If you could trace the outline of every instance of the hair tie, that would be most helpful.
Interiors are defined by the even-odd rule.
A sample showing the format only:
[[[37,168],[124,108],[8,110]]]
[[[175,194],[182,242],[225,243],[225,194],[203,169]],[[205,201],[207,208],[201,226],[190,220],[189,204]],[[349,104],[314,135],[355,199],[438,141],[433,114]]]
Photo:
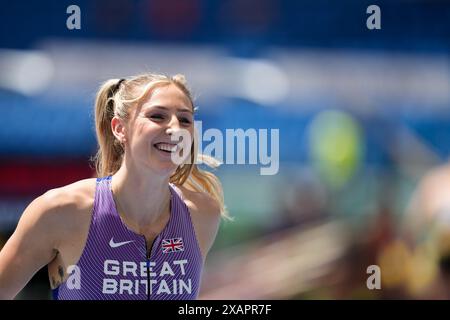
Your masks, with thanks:
[[[113,100],[112,98],[114,95],[118,90],[122,82],[126,80],[127,79],[121,78],[116,84],[112,86],[109,92],[107,104],[107,108],[110,108],[112,111],[113,109]]]
[[[117,86],[117,90],[119,88],[122,82],[126,80],[127,79],[122,78],[118,81]]]
[[[111,98],[118,90],[122,82],[126,80],[122,78],[122,79],[119,80],[116,84],[112,86],[109,93],[109,97]]]

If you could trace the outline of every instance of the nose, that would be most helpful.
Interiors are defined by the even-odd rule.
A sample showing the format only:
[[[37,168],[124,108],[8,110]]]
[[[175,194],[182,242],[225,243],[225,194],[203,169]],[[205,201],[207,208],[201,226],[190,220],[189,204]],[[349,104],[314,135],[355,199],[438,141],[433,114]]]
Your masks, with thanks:
[[[167,124],[166,132],[168,135],[172,135],[175,131],[176,132],[180,130],[180,123],[176,115],[172,115],[169,122]]]

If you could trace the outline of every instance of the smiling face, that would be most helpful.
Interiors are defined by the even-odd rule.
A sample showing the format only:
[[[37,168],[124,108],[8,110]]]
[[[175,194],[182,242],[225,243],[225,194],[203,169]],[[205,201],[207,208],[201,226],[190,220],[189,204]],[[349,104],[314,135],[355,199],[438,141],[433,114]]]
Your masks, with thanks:
[[[135,164],[141,165],[163,174],[170,174],[176,169],[178,165],[172,161],[175,152],[179,153],[182,143],[171,140],[171,137],[175,136],[182,131],[189,133],[189,137],[193,137],[194,128],[193,109],[190,99],[175,84],[169,84],[154,88],[141,104],[130,110],[130,115],[129,120],[124,125],[122,129],[118,128],[114,131],[120,131],[123,136],[126,140],[126,156],[131,158]],[[192,139],[188,143],[188,147],[183,150],[190,150]],[[187,151],[182,158],[188,157]],[[122,121],[118,119],[115,121]]]

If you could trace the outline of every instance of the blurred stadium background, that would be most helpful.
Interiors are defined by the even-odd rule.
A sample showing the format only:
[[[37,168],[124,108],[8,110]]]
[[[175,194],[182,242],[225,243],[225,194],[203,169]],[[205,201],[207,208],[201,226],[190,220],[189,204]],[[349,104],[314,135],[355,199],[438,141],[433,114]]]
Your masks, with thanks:
[[[216,173],[223,182],[227,206],[235,221],[223,223],[207,262],[200,299],[383,299],[450,298],[449,267],[445,225],[448,220],[450,193],[442,195],[439,218],[416,207],[412,198],[421,180],[434,168],[446,165],[450,151],[450,2],[442,0],[375,1],[273,0],[130,0],[26,1],[0,1],[0,247],[10,236],[22,212],[32,199],[46,191],[94,175],[88,161],[96,149],[93,119],[93,104],[95,92],[102,81],[148,71],[185,74],[196,96],[203,128],[280,129],[280,165],[278,175],[261,176],[257,165],[223,165]],[[16,299],[48,299],[50,295],[47,272],[44,267]],[[374,264],[381,266],[382,290],[367,290],[367,267]],[[81,7],[81,30],[68,30],[66,9],[71,3]],[[381,7],[381,30],[368,30],[366,9],[371,3]]]

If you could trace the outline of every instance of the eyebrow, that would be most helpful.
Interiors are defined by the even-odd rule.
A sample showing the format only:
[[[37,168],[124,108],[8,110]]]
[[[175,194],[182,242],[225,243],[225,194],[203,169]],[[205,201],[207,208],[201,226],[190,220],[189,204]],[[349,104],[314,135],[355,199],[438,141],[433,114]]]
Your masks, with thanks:
[[[169,108],[163,106],[155,105],[157,106],[152,106],[145,108],[147,112],[148,109],[155,109],[153,108],[157,109],[168,110]],[[193,111],[187,108],[177,108],[176,110],[179,112],[187,112],[193,114]]]

